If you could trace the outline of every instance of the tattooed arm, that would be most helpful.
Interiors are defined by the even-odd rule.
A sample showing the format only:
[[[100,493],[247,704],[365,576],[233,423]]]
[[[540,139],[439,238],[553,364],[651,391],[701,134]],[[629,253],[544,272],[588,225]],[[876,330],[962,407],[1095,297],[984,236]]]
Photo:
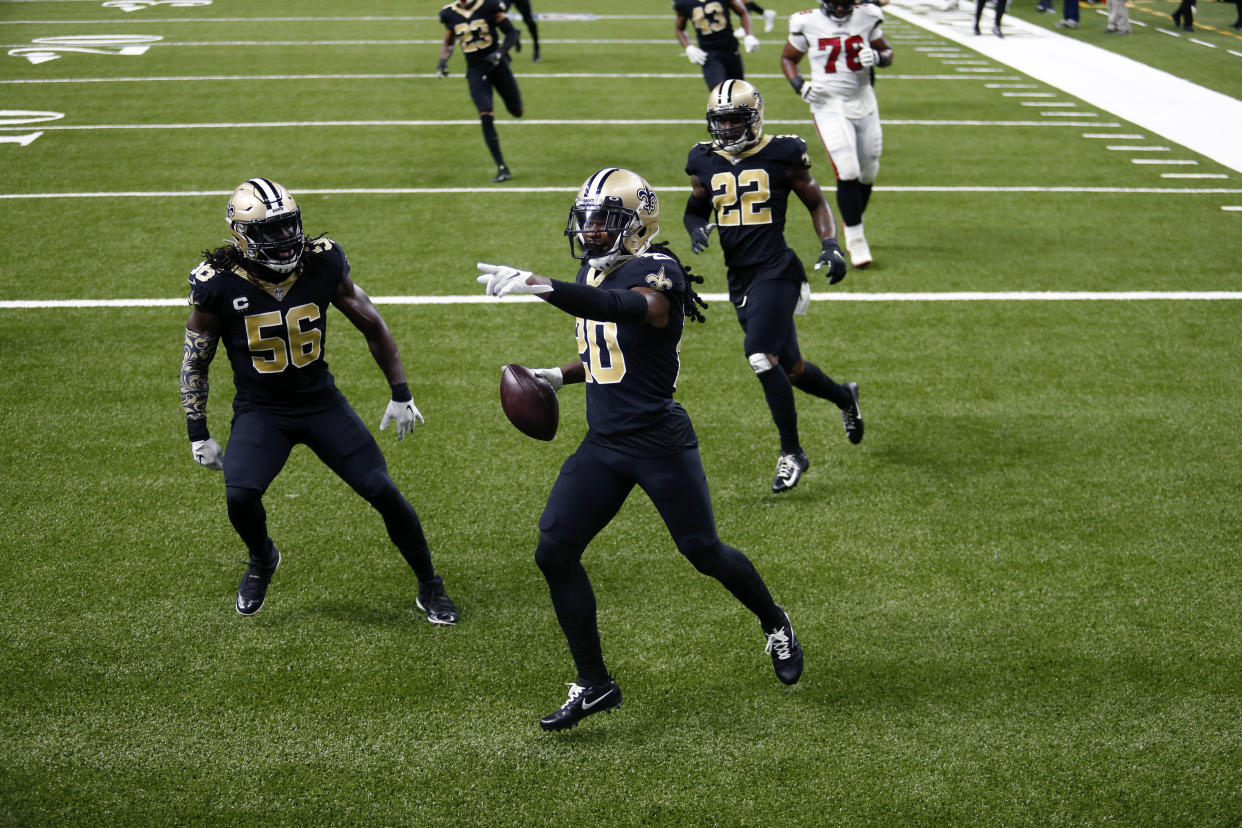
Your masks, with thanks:
[[[219,470],[223,468],[223,453],[217,442],[210,437],[206,417],[209,388],[208,375],[210,363],[214,357],[219,341],[219,320],[214,314],[195,308],[187,321],[180,380],[182,404],[185,413],[193,457],[200,465]]]

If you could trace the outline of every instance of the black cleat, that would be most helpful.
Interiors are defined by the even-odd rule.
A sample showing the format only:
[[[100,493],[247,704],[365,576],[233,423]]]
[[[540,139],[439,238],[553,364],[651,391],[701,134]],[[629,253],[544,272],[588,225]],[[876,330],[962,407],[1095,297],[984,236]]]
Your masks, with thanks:
[[[540,48],[538,43],[535,43],[532,58],[532,62],[536,63],[540,63],[541,57]]]
[[[780,681],[787,685],[794,685],[799,679],[803,670],[803,652],[794,632],[787,613],[780,607],[785,619],[783,624],[771,632],[765,631],[767,643],[765,652],[771,655],[774,669]]]
[[[862,441],[864,434],[864,422],[862,418],[858,402],[859,396],[858,383],[850,382],[843,385],[852,398],[852,402],[848,407],[842,410],[842,418],[846,434],[851,443],[858,444]]]
[[[783,454],[779,457],[776,471],[776,475],[772,484],[772,491],[776,493],[784,492],[796,486],[801,475],[809,468],[810,462],[805,452],[800,450],[797,454]]]
[[[280,552],[269,538],[269,560],[262,565],[251,562],[239,584],[235,606],[238,613],[244,616],[253,616],[263,607],[267,590],[273,575],[281,561]]]
[[[426,613],[428,621],[432,624],[450,626],[456,624],[459,618],[459,612],[453,601],[448,597],[445,591],[442,578],[436,576],[431,582],[421,585],[416,600],[416,606]]]
[[[622,703],[621,692],[616,682],[610,679],[607,684],[596,686],[583,686],[576,683],[569,684],[569,697],[560,709],[540,719],[539,724],[544,731],[557,731],[571,728],[585,717],[603,711],[609,712],[620,707]]]
[[[505,164],[499,164],[497,175],[493,177],[492,182],[497,183],[509,180],[513,177],[509,169]]]

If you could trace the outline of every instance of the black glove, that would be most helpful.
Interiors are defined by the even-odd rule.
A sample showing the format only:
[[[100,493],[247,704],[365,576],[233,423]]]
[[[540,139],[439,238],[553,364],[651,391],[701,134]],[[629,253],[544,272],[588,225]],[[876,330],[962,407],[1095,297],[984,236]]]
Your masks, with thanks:
[[[689,229],[691,241],[692,251],[697,254],[708,248],[710,234],[715,225],[704,222]]]
[[[841,281],[846,274],[846,262],[835,239],[823,239],[822,244],[822,253],[815,265],[816,271],[825,265],[829,266],[827,274],[830,284],[835,284]]]
[[[437,63],[436,72],[437,77],[442,78],[448,77],[447,60],[442,59]]]
[[[505,54],[502,50],[498,49],[486,56],[485,61],[489,68],[494,68],[500,65],[501,61],[505,58]]]

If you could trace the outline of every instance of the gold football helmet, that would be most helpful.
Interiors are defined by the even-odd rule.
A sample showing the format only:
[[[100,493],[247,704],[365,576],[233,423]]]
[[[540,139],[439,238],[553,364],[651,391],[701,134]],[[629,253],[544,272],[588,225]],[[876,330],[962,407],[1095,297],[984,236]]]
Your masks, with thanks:
[[[571,255],[580,260],[591,260],[592,267],[606,266],[622,255],[639,255],[649,246],[658,232],[659,202],[656,194],[647,181],[632,171],[616,168],[605,168],[592,175],[581,187],[569,213],[565,234],[570,237]]]
[[[707,128],[713,139],[713,146],[728,153],[737,153],[757,143],[761,139],[763,123],[763,98],[753,85],[743,80],[726,80],[711,90],[707,106]]]
[[[238,186],[229,200],[226,217],[235,245],[246,258],[277,273],[288,273],[295,268],[303,253],[305,242],[299,208],[294,199],[282,185],[265,178],[253,178]]]

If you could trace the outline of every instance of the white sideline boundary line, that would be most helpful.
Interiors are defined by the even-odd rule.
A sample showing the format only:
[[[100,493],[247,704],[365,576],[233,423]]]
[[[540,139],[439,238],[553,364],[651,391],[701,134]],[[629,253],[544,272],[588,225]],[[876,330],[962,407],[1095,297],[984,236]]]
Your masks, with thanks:
[[[886,14],[913,24],[953,42],[962,44],[1010,69],[1014,69],[1077,98],[1083,102],[1205,156],[1236,171],[1242,171],[1242,102],[1133,60],[1016,18],[1006,19],[1003,25],[1013,36],[1002,38],[973,36],[966,12],[947,14],[935,0],[895,0],[883,9]]]
[[[1242,300],[1242,291],[1143,291],[1103,292],[1003,292],[845,293],[811,293],[813,301],[852,302],[955,302],[1000,301],[1206,301]],[[187,299],[134,299],[0,300],[0,310],[49,309],[188,307]],[[498,299],[483,295],[451,295],[447,296],[373,296],[372,301],[378,305],[460,305],[526,303],[541,301],[537,296],[515,296]],[[700,294],[706,302],[724,302],[729,298],[725,293]]]

